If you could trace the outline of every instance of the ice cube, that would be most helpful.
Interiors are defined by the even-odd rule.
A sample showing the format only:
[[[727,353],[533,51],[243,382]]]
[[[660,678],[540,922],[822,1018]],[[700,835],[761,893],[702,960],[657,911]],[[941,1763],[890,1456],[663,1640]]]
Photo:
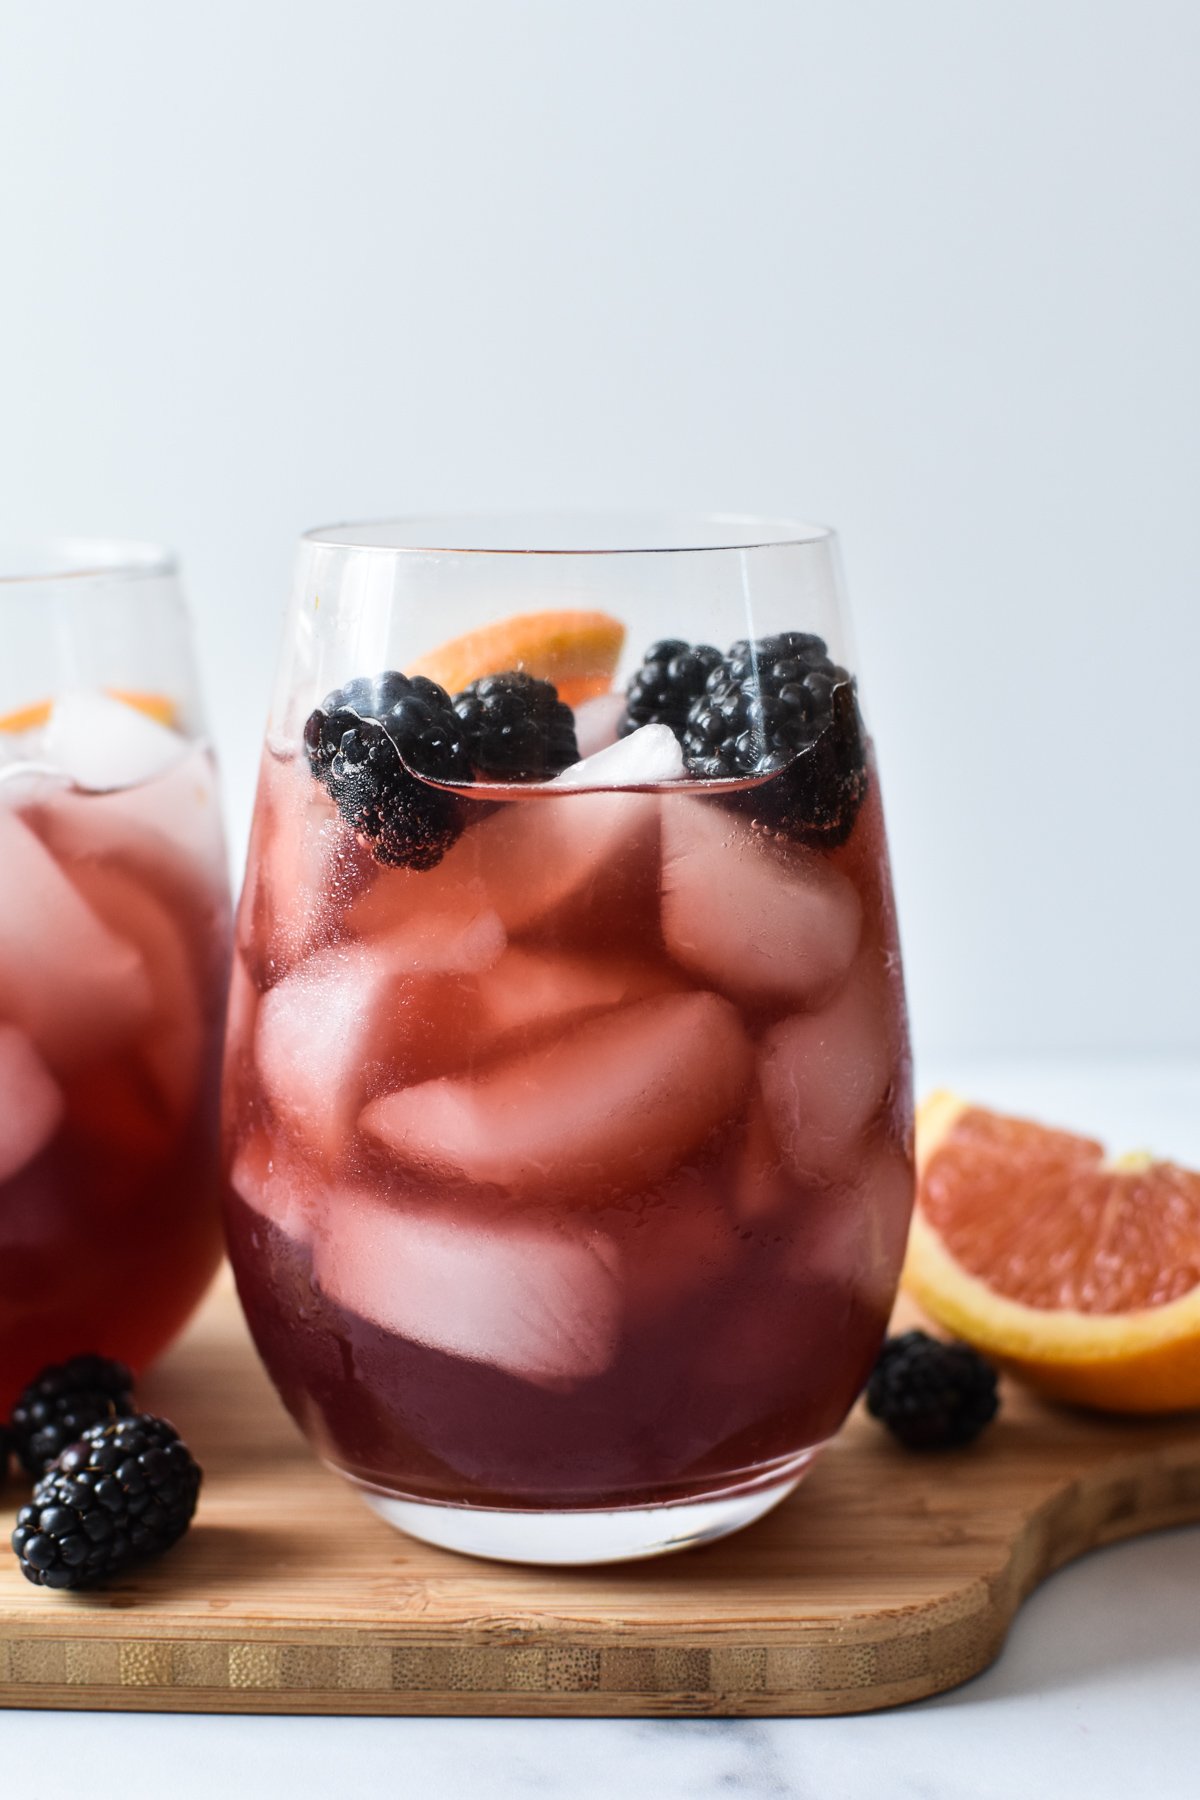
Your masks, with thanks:
[[[734,1208],[739,1218],[750,1224],[757,1224],[769,1217],[782,1218],[796,1197],[796,1183],[785,1166],[761,1093],[755,1090],[748,1108],[745,1128],[739,1148],[732,1189]]]
[[[510,935],[537,921],[608,918],[615,910],[627,914],[643,895],[648,905],[657,877],[659,803],[654,795],[564,792],[559,796],[501,804],[493,815],[470,827],[436,872],[445,884],[463,881],[468,874],[478,875]]]
[[[356,1117],[372,1092],[416,1081],[453,1064],[455,1049],[463,1041],[468,994],[456,983],[412,976],[407,962],[383,955],[381,941],[371,945],[338,945],[315,953],[261,997],[255,1033],[255,1057],[265,1092],[277,1116],[324,1157],[334,1158],[349,1145]]]
[[[244,887],[238,911],[238,939],[254,977],[264,988],[281,978],[313,950],[331,945],[351,929],[342,916],[368,892],[380,868],[337,812],[333,802],[295,758],[282,764],[267,756],[263,764]]]
[[[683,966],[734,999],[750,1003],[818,1004],[838,986],[854,959],[862,928],[862,905],[855,887],[816,852],[763,835],[715,800],[669,796],[663,799],[662,923],[668,950]]]
[[[666,724],[650,723],[566,768],[550,784],[556,787],[612,789],[677,780],[685,774],[682,748],[673,731]]]
[[[660,961],[544,948],[535,951],[513,944],[489,972],[481,976],[478,985],[478,1030],[481,1049],[507,1034],[549,1027],[571,1018],[674,991],[682,987],[667,964]]]
[[[15,1026],[0,1023],[0,1186],[8,1181],[42,1152],[52,1139],[62,1120],[64,1108],[63,1095],[29,1037]]]
[[[512,1217],[485,1221],[394,1204],[361,1194],[329,1210],[314,1241],[314,1273],[317,1284],[332,1300],[389,1331],[447,1354],[494,1366],[535,1385],[561,1391],[604,1372],[616,1354],[621,1298],[611,1246],[602,1234],[566,1224]]]
[[[105,926],[36,835],[10,808],[0,806],[0,1014],[25,1028],[57,1074],[102,1056],[143,1027],[152,1013],[153,995],[144,963],[132,945]]]
[[[468,974],[490,970],[500,959],[508,941],[502,921],[490,904],[484,882],[473,877],[441,897],[441,903],[410,912],[399,924],[372,940],[372,950],[403,975]]]
[[[864,1211],[862,1240],[857,1287],[867,1303],[876,1306],[886,1316],[891,1310],[904,1259],[915,1192],[915,1178],[912,1155],[905,1146],[889,1141],[874,1149],[864,1161],[857,1184]]]
[[[91,790],[114,790],[142,784],[161,774],[187,752],[187,740],[134,706],[106,694],[87,690],[65,692],[55,700],[42,740],[42,753],[48,762],[66,772],[79,787]]]
[[[855,1294],[865,1305],[886,1317],[891,1310],[903,1260],[915,1187],[912,1160],[904,1147],[888,1139],[877,1141],[873,1138],[850,1164],[847,1177],[821,1189],[811,1189],[797,1212],[780,1265],[788,1277],[799,1285],[836,1285]]]
[[[329,1196],[313,1174],[267,1134],[254,1131],[243,1141],[235,1153],[229,1178],[230,1186],[249,1207],[300,1245],[308,1244],[329,1200]]]
[[[110,792],[48,794],[37,816],[38,827],[55,853],[75,859],[89,857],[120,858],[153,880],[191,887],[205,880],[225,898],[228,877],[214,766],[209,751],[195,745],[172,766],[153,779],[139,785]]]
[[[4,745],[0,744],[0,802],[14,808],[28,810],[43,806],[56,797],[70,793],[69,779],[64,773],[34,760],[6,759],[3,754]]]
[[[616,742],[619,725],[625,715],[626,701],[624,693],[610,692],[586,700],[574,708],[576,736],[580,757],[585,759]]]
[[[568,1204],[578,1198],[599,1200],[658,1180],[729,1118],[749,1081],[752,1054],[735,1009],[713,994],[668,995],[618,1009],[569,1028],[547,1045],[509,1058],[476,1078],[438,1079],[379,1098],[366,1108],[359,1123],[403,1162],[434,1168],[474,1182],[494,1183],[521,1191],[552,1189]]]
[[[198,971],[178,919],[153,892],[119,864],[87,861],[76,868],[76,884],[97,917],[117,936],[134,944],[151,990],[151,1013],[139,1049],[153,1084],[171,1117],[181,1121],[191,1113],[197,1100],[206,1044],[206,1025],[216,1019],[217,995],[212,996],[206,1008],[200,989]]]
[[[770,1029],[762,1038],[759,1059],[761,1089],[772,1128],[787,1166],[799,1179],[850,1180],[859,1157],[863,1135],[885,1100],[896,1067],[891,1045],[884,971],[866,956],[844,986],[823,1010],[791,1017]]]

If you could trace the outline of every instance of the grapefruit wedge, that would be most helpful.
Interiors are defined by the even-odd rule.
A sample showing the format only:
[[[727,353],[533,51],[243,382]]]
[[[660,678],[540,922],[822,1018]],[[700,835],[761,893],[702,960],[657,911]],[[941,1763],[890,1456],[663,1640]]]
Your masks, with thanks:
[[[482,676],[516,670],[553,682],[561,700],[572,707],[609,690],[624,641],[625,628],[619,619],[599,611],[561,610],[511,615],[453,639],[405,667],[409,676],[424,676],[441,684],[452,696]]]
[[[942,1091],[923,1102],[917,1122],[918,1194],[904,1271],[903,1284],[931,1317],[1047,1396],[1115,1412],[1157,1413],[1200,1407],[1200,1174],[1139,1153],[1109,1161],[1100,1142],[987,1111]]]

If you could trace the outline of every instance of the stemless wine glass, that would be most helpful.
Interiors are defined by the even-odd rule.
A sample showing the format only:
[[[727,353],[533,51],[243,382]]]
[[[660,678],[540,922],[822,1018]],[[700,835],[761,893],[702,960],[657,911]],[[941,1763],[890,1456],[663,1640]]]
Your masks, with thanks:
[[[595,1562],[675,1550],[744,1526],[786,1496],[844,1419],[875,1358],[895,1292],[913,1193],[910,1070],[902,981],[877,772],[857,701],[833,535],[821,528],[740,518],[593,518],[413,519],[318,530],[303,539],[239,917],[226,1071],[227,1233],[240,1294],[258,1349],[286,1404],[319,1451],[385,1518],[420,1538],[477,1555],[534,1562]]]
[[[148,545],[74,540],[0,554],[0,1073],[0,1407],[45,1365],[85,1352],[107,1353],[140,1370],[182,1325],[214,1273],[221,1249],[217,1138],[220,1054],[230,939],[228,879],[212,759],[204,738],[177,569],[168,555]]]

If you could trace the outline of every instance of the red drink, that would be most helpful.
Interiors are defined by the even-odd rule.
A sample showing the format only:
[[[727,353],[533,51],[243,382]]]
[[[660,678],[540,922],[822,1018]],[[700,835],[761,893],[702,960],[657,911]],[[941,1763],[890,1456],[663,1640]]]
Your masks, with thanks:
[[[435,870],[386,869],[368,857],[299,759],[266,758],[240,930],[241,964],[229,1049],[230,1245],[243,1302],[260,1351],[288,1406],[328,1459],[368,1486],[434,1501],[549,1508],[642,1505],[773,1480],[836,1430],[867,1376],[890,1309],[912,1197],[905,1023],[883,830],[874,784],[847,843],[827,855],[765,839],[718,800],[681,794],[575,793],[484,807]]]
[[[877,776],[849,674],[814,631],[788,630],[718,648],[670,639],[651,644],[623,689],[609,690],[625,632],[616,613],[529,609],[532,596],[595,586],[638,619],[663,607],[664,571],[654,556],[506,559],[504,552],[406,552],[406,527],[387,525],[318,533],[303,552],[292,654],[264,760],[237,941],[226,1067],[227,1234],[240,1294],[261,1357],[302,1430],[390,1521],[453,1548],[528,1560],[603,1561],[719,1536],[775,1504],[844,1420],[877,1354],[899,1274],[913,1190],[910,1077],[902,982]],[[837,625],[828,538],[818,534],[752,556],[770,605],[793,606],[797,582],[826,633]],[[747,577],[741,552],[718,550],[674,569],[667,595],[696,587],[698,616],[719,620]],[[417,637],[406,674],[356,675],[310,711],[330,672],[401,637]],[[428,651],[419,639],[422,608],[462,633]],[[495,621],[494,605],[493,584],[520,595],[518,615]]]
[[[74,695],[42,734],[36,707],[23,737],[9,720],[0,757],[0,1227],[0,1407],[47,1363],[94,1350],[142,1368],[179,1328],[209,1281],[220,1255],[215,1116],[229,936],[227,882],[213,766],[207,751],[113,698]],[[144,774],[122,786],[132,769],[101,771],[102,789],[83,786],[54,765],[59,739],[68,745],[67,764],[91,761],[93,732],[97,758],[142,764]]]

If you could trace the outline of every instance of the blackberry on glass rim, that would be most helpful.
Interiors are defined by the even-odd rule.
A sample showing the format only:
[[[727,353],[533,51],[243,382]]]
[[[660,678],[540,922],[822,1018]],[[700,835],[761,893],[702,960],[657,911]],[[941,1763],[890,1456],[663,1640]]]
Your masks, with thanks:
[[[587,517],[383,522],[314,532],[303,541],[238,921],[240,984],[224,1067],[228,1249],[252,1335],[273,1381],[316,1452],[393,1525],[454,1550],[515,1561],[588,1563],[657,1554],[737,1530],[785,1498],[842,1423],[872,1370],[895,1295],[913,1196],[910,1067],[896,925],[873,747],[860,715],[833,539],[821,528],[725,519],[608,520]]]
[[[697,779],[724,780],[758,776],[767,780],[727,802],[762,823],[810,845],[833,847],[848,839],[867,787],[865,740],[852,676],[829,656],[825,639],[811,632],[788,631],[757,639],[736,640],[724,657],[711,646],[670,639],[654,644],[626,688],[625,734],[648,722],[668,724],[680,739],[688,772]]]
[[[433,868],[461,833],[464,818],[457,796],[419,779],[421,774],[435,781],[469,782],[474,778],[463,729],[448,694],[435,682],[390,670],[373,678],[358,678],[329,694],[308,717],[303,733],[311,771],[326,787],[344,818],[357,834],[368,841],[377,860],[394,867]]]

